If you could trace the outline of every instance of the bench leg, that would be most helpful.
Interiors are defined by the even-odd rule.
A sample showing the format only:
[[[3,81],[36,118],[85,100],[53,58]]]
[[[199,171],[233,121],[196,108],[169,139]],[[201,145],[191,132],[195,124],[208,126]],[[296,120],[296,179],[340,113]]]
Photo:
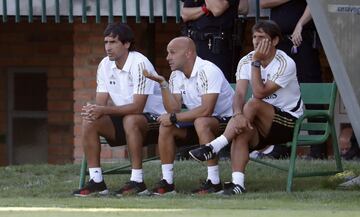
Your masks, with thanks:
[[[79,186],[80,189],[84,187],[85,183],[86,174],[87,166],[87,161],[85,155],[82,160],[80,171],[80,175]]]

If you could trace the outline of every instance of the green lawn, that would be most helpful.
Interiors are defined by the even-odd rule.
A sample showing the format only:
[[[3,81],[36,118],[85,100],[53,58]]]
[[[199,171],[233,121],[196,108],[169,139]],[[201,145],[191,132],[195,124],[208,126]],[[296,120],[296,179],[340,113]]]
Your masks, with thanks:
[[[181,161],[175,163],[175,184],[179,193],[173,196],[159,197],[137,197],[133,196],[121,198],[111,196],[105,197],[75,198],[71,196],[71,192],[78,187],[79,165],[66,165],[62,166],[46,165],[32,165],[0,167],[0,216],[99,216],[99,212],[104,214],[108,217],[115,216],[190,216],[274,216],[360,216],[360,189],[344,190],[335,189],[340,180],[335,180],[328,177],[296,178],[294,184],[294,193],[285,193],[286,179],[286,173],[251,162],[246,173],[246,185],[248,193],[232,197],[210,195],[206,196],[192,196],[189,192],[199,184],[199,180],[206,177],[206,166],[193,161]],[[146,184],[150,188],[160,179],[160,161],[147,162],[144,166]],[[129,175],[113,175],[104,177],[109,188],[113,192],[129,179]],[[300,161],[299,166],[308,170],[333,167],[333,161]],[[231,175],[230,162],[225,161],[220,164],[222,180],[227,182]],[[360,162],[345,162],[344,168],[360,175]],[[288,161],[279,161],[279,163],[286,165]],[[44,210],[35,210],[39,207],[48,208]],[[19,207],[25,207],[21,211]],[[97,210],[89,210],[94,207]]]

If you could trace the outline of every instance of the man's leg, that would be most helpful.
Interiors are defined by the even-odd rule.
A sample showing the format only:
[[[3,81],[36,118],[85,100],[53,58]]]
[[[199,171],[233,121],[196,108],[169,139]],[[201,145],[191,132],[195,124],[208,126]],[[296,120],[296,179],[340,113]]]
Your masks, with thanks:
[[[160,125],[159,132],[159,136],[158,141],[160,158],[162,166],[162,173],[163,177],[154,189],[152,190],[155,195],[161,195],[169,193],[175,193],[175,188],[173,178],[173,165],[175,158],[176,146],[175,139],[182,139],[186,138],[187,133],[187,129],[181,129],[177,128],[173,125],[167,127]]]
[[[94,121],[83,120],[82,127],[82,131],[81,140],[84,150],[85,155],[87,159],[89,170],[89,181],[87,185],[83,188],[73,192],[74,196],[87,196],[93,193],[107,194],[108,192],[105,182],[103,180],[102,171],[100,165],[100,154],[101,148],[99,138],[100,135],[103,136],[111,141],[115,141],[115,129],[113,124],[109,116],[102,116],[102,117]]]
[[[194,124],[197,134],[199,138],[199,144],[206,144],[213,140],[218,133],[219,125],[219,120],[213,117],[200,117],[195,120]],[[210,193],[222,193],[222,186],[220,182],[219,170],[218,163],[218,159],[214,159],[207,161],[208,167],[207,166],[208,171],[208,175],[206,180],[199,189],[194,190],[193,193],[205,194]]]
[[[116,196],[132,195],[136,194],[137,195],[148,195],[149,193],[145,184],[143,180],[142,159],[142,151],[144,140],[145,140],[148,128],[148,121],[146,117],[142,114],[127,115],[123,117],[123,126],[126,138],[126,142],[128,146],[130,154],[132,168],[131,173],[130,181],[128,182],[116,192]]]
[[[244,181],[244,174],[246,166],[249,160],[249,146],[255,147],[259,142],[259,135],[266,136],[270,130],[274,116],[274,110],[273,106],[260,100],[256,99],[252,99],[245,104],[243,112],[245,116],[250,122],[253,126],[254,129],[246,129],[235,137],[232,142],[231,154],[232,168],[233,171],[232,176],[232,183],[225,190],[225,194],[238,194],[243,192],[245,188]]]

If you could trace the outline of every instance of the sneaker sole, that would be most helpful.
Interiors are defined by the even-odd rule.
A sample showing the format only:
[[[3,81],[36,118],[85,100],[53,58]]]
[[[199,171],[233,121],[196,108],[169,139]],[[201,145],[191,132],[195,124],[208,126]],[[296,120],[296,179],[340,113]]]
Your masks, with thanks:
[[[121,197],[134,195],[141,196],[147,196],[151,195],[150,191],[147,189],[141,192],[130,194],[124,194],[126,195],[120,194],[116,194],[117,197]]]
[[[86,197],[98,195],[101,196],[105,196],[109,195],[109,191],[107,190],[103,190],[105,191],[95,192],[85,195],[81,194],[72,194],[76,197]]]
[[[174,195],[178,193],[174,190],[174,191],[163,193],[165,194],[162,194],[154,192],[153,191],[152,195],[161,196]]]

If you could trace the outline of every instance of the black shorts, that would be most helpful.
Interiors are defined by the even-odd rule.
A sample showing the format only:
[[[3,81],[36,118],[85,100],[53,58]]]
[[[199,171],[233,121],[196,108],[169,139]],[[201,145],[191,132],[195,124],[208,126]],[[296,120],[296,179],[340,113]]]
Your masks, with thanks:
[[[286,112],[282,111],[278,108],[274,106],[273,106],[275,114],[274,117],[270,130],[267,136],[262,136],[264,135],[259,134],[259,144],[254,148],[257,149],[262,149],[269,145],[278,144],[283,144],[288,142],[292,140],[293,136],[293,133],[295,125],[297,118]]]
[[[195,129],[194,124],[193,122],[178,122],[174,125],[178,128],[180,128],[187,129],[186,138],[177,140],[176,143],[178,146],[199,144],[198,143],[198,136]],[[220,133],[224,132],[225,128],[226,128],[227,124],[231,118],[232,117],[228,117],[212,116],[215,118],[219,121],[219,133]]]
[[[119,146],[127,144],[126,139],[126,137],[123,125],[123,117],[121,116],[110,116],[110,118],[114,126],[115,130],[115,140],[117,141],[111,141],[113,142],[108,141],[110,146]],[[143,113],[143,114],[146,118],[148,122],[148,132],[147,137],[149,138],[153,138],[154,136],[148,134],[156,134],[155,137],[155,143],[157,143],[158,134],[159,124],[157,121],[157,119],[160,115],[155,114],[151,113]],[[145,138],[144,141],[146,140]]]

